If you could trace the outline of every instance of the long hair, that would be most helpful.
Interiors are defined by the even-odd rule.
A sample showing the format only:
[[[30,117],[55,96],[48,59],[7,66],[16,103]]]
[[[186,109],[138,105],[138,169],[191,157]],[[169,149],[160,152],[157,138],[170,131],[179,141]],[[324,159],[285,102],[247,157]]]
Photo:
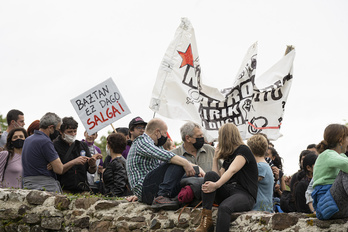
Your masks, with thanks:
[[[231,155],[240,145],[244,145],[238,129],[235,125],[231,123],[228,123],[224,125],[219,129],[219,133],[218,142],[219,142],[218,147],[219,145],[218,154],[218,158],[221,159],[227,159],[229,155]]]
[[[327,126],[324,131],[324,140],[319,143],[318,146],[318,152],[321,153],[325,150],[328,149],[332,149],[334,148],[348,136],[348,130],[347,126],[340,124],[331,124]]]
[[[277,149],[275,149],[272,147],[267,148],[271,151],[273,163],[278,169],[282,170],[282,159],[276,150]]]
[[[15,132],[18,131],[24,132],[23,133],[25,138],[29,137],[28,136],[27,132],[24,128],[20,127],[16,128],[15,128],[10,131],[7,137],[7,140],[5,146],[5,150],[7,150],[8,151],[9,159],[13,159],[12,158],[14,155],[14,148],[12,144],[12,139],[14,135]]]

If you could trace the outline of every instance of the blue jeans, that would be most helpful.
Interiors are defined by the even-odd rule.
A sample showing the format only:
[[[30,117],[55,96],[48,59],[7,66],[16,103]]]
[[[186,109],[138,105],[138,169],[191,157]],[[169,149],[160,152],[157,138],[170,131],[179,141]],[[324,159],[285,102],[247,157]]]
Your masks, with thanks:
[[[143,182],[142,195],[142,202],[148,204],[152,204],[153,200],[156,196],[163,196],[171,198],[177,196],[181,189],[180,182],[185,173],[185,171],[182,166],[177,165],[169,163],[163,163],[158,167],[147,174]]]

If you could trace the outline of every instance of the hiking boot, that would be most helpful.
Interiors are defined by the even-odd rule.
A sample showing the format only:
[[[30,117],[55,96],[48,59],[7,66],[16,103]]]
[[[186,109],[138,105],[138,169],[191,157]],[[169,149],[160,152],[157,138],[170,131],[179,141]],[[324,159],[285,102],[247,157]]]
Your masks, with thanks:
[[[196,232],[213,232],[214,230],[214,224],[212,218],[212,210],[204,209],[203,210],[201,215],[201,219],[199,227],[196,230]]]
[[[177,210],[179,207],[179,202],[171,199],[167,197],[161,196],[157,196],[153,201],[151,208],[156,209],[174,210]]]

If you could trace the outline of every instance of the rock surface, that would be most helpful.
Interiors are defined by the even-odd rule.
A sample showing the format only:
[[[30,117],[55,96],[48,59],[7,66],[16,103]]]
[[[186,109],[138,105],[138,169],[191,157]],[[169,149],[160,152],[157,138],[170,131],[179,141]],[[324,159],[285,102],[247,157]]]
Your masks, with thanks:
[[[200,220],[200,213],[201,209],[184,208],[177,211],[166,211],[162,210],[156,211],[149,206],[141,203],[130,203],[124,200],[106,200],[99,197],[92,196],[79,198],[45,192],[13,189],[0,189],[0,232],[7,231],[50,231],[81,232],[98,231],[102,232],[117,231],[132,231],[136,232],[141,231],[169,231],[174,232],[189,231],[194,231]],[[292,231],[297,232],[306,231],[348,231],[348,218],[344,219],[321,221],[310,215],[297,213],[283,214],[277,213],[273,214],[264,212],[251,211],[249,212],[235,213],[231,215],[230,231]],[[214,220],[216,219],[217,209],[213,208],[213,214]]]

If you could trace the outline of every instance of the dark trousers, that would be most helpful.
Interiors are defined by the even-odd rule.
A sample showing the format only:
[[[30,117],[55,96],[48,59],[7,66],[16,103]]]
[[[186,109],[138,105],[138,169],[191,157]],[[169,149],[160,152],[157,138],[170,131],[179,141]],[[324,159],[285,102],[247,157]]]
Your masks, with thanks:
[[[203,204],[203,208],[212,209],[214,201],[219,204],[217,217],[216,228],[216,232],[225,231],[229,231],[231,216],[232,212],[237,212],[250,211],[253,207],[255,203],[254,199],[251,195],[244,191],[240,190],[236,188],[236,184],[224,184],[218,189],[214,192],[210,193],[202,193]],[[209,181],[215,182],[219,180],[220,176],[216,173],[211,171],[212,172],[207,172],[204,178],[204,182]]]
[[[171,198],[177,196],[181,189],[180,181],[185,173],[185,171],[182,166],[177,165],[168,163],[164,163],[158,167],[147,174],[145,178],[143,183],[142,196],[142,202],[148,204],[152,204],[153,200],[156,196],[163,196]]]

